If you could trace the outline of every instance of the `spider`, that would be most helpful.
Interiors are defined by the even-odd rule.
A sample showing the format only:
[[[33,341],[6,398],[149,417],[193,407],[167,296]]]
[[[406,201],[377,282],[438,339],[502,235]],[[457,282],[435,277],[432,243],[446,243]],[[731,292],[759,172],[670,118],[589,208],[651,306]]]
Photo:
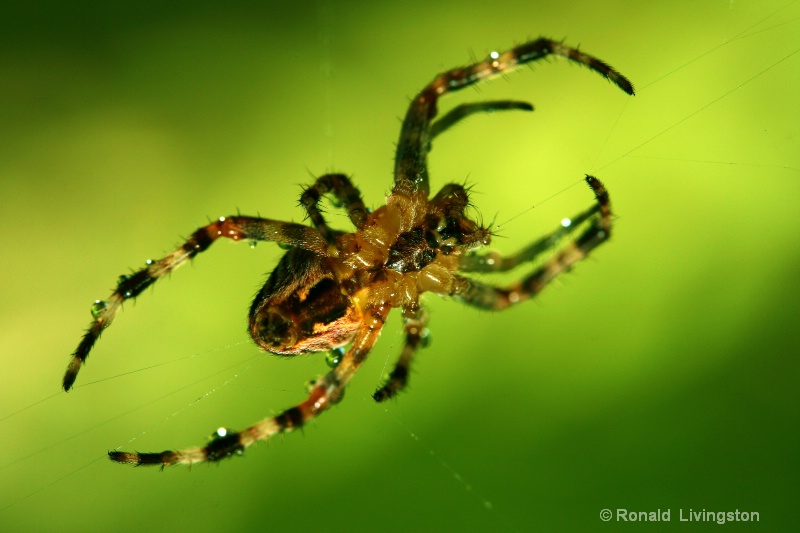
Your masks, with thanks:
[[[343,174],[325,174],[301,192],[300,201],[312,226],[247,216],[222,217],[195,231],[177,250],[129,275],[122,275],[109,299],[92,305],[93,320],[72,357],[62,383],[68,392],[98,337],[112,322],[120,306],[222,238],[238,241],[272,241],[289,248],[253,301],[249,313],[249,334],[260,347],[274,354],[287,356],[315,352],[332,352],[332,370],[313,384],[305,401],[239,432],[220,427],[205,446],[157,453],[109,451],[112,461],[139,465],[169,465],[214,461],[240,454],[253,443],[301,427],[341,400],[345,389],[374,346],[392,308],[401,308],[406,339],[397,363],[373,396],[378,403],[394,396],[407,385],[411,363],[418,349],[426,344],[426,315],[419,298],[425,292],[445,295],[480,309],[501,310],[535,296],[552,280],[609,239],[612,227],[609,195],[600,180],[587,175],[585,180],[594,193],[596,203],[572,219],[572,225],[544,236],[508,258],[494,252],[479,254],[476,249],[490,244],[492,230],[467,216],[468,189],[452,182],[430,198],[427,159],[434,138],[472,113],[504,110],[532,110],[530,103],[507,100],[462,104],[435,121],[438,97],[503,73],[525,63],[555,55],[583,65],[605,77],[629,95],[635,94],[631,82],[609,65],[560,42],[541,37],[502,53],[493,52],[481,62],[441,73],[412,100],[402,125],[396,152],[393,187],[384,205],[373,211],[367,209],[356,186]],[[563,240],[563,244],[532,273],[507,287],[496,287],[461,274],[505,271],[534,260]],[[318,203],[327,194],[344,209],[356,229],[351,234],[328,227]]]

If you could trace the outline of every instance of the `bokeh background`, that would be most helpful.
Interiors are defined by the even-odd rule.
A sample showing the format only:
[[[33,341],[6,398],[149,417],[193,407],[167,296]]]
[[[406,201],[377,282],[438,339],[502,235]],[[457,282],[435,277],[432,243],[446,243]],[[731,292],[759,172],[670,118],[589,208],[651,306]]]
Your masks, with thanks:
[[[800,5],[797,1],[545,2],[538,1],[349,3],[331,2],[8,2],[0,4],[0,203],[6,226],[0,234],[0,431],[0,529],[5,531],[482,530],[592,531],[627,527],[599,519],[601,509],[671,510],[671,523],[626,526],[643,530],[719,527],[678,522],[679,511],[758,511],[759,524],[728,524],[726,531],[786,531],[800,522],[798,313],[798,202],[800,198]],[[217,426],[243,427],[304,398],[304,382],[326,371],[322,356],[281,360],[261,353],[246,339],[245,318],[250,299],[280,255],[276,246],[221,243],[127,306],[93,352],[72,393],[58,392],[63,369],[88,322],[91,301],[108,297],[118,275],[171,251],[179,239],[215,217],[239,212],[299,221],[298,186],[329,170],[351,173],[369,205],[379,206],[390,187],[393,149],[408,99],[440,71],[542,34],[563,39],[611,63],[634,81],[639,94],[630,99],[595,74],[558,59],[449,97],[441,108],[479,99],[514,98],[533,102],[536,112],[473,117],[436,141],[431,161],[432,187],[467,179],[483,217],[500,223],[496,249],[513,251],[592,202],[581,177],[591,171],[607,183],[618,218],[615,239],[532,303],[501,313],[480,312],[437,297],[428,298],[433,344],[419,355],[409,391],[384,407],[368,398],[403,342],[396,315],[341,404],[301,432],[273,440],[230,462],[164,470],[115,466],[105,458],[108,449],[162,450],[200,444]],[[331,211],[334,226],[347,227],[345,217]]]

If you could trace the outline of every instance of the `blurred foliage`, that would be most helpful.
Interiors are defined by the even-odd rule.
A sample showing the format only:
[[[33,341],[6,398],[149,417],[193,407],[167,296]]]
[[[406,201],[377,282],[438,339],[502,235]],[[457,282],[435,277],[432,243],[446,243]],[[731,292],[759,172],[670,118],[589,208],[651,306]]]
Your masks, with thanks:
[[[699,3],[543,2],[344,4],[322,1],[289,3],[5,2],[0,6],[0,203],[9,225],[0,237],[0,345],[6,386],[1,389],[0,523],[9,531],[279,530],[600,530],[600,509],[672,510],[671,526],[679,529],[678,510],[759,511],[760,524],[729,524],[736,531],[786,530],[800,521],[798,482],[798,250],[796,201],[800,196],[798,6],[790,2]],[[439,71],[540,34],[565,39],[614,65],[635,82],[638,96],[630,100],[588,70],[553,60],[448,98],[441,108],[476,99],[514,98],[533,102],[535,113],[473,117],[436,141],[430,165],[434,189],[449,181],[474,183],[473,201],[485,219],[499,222],[497,249],[512,252],[592,202],[580,178],[590,171],[607,184],[618,218],[614,240],[532,303],[501,313],[480,312],[430,297],[432,345],[421,353],[408,392],[384,407],[368,397],[403,342],[396,315],[341,405],[301,432],[249,450],[244,459],[190,469],[130,469],[106,461],[107,448],[155,450],[196,445],[220,424],[238,429],[301,400],[304,381],[325,371],[323,357],[272,358],[248,344],[244,323],[249,300],[279,256],[278,248],[220,243],[128,306],[101,340],[70,395],[57,392],[63,369],[86,324],[92,300],[106,297],[118,275],[164,253],[207,219],[238,212],[299,221],[298,186],[331,169],[352,174],[368,205],[380,205],[391,184],[393,146],[408,99]],[[333,224],[345,228],[347,219],[330,209]]]

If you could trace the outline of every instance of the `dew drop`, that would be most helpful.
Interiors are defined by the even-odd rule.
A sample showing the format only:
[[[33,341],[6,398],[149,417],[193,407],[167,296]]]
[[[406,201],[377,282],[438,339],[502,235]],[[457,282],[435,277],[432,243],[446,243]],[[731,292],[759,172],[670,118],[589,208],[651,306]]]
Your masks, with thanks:
[[[101,315],[108,304],[106,301],[96,300],[92,306],[90,311],[91,311],[92,316],[96,319]]]
[[[345,393],[345,389],[339,389],[331,392],[329,399],[330,405],[334,405],[342,401]]]
[[[304,388],[306,394],[310,394],[313,390],[318,380],[316,379],[310,379],[305,383]]]
[[[153,265],[156,262],[152,259],[147,259],[145,262],[146,265],[149,266]]]
[[[429,346],[432,340],[431,337],[429,329],[425,328],[421,333],[420,336],[420,343],[422,348],[425,348]]]
[[[122,274],[124,275],[120,275],[117,280],[118,286],[123,284],[129,280],[130,280],[131,276],[130,275]]]
[[[252,240],[251,242],[250,240],[249,247],[252,249],[256,248],[257,244],[257,242],[256,240]]]
[[[330,368],[334,368],[339,365],[344,355],[344,348],[338,347],[330,351],[326,356],[326,362]]]

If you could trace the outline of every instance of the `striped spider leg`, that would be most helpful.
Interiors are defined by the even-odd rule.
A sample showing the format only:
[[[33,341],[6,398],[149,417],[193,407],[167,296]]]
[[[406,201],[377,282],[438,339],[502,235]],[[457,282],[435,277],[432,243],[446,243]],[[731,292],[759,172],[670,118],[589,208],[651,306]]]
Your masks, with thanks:
[[[491,230],[468,216],[469,191],[461,185],[450,183],[430,198],[427,162],[432,140],[468,116],[482,112],[534,109],[529,103],[507,100],[461,104],[436,120],[438,97],[553,54],[584,65],[613,82],[627,94],[633,94],[632,83],[606,63],[556,41],[540,38],[503,53],[492,53],[482,62],[441,73],[412,100],[402,126],[395,159],[394,185],[384,205],[372,211],[366,208],[358,190],[344,174],[326,174],[302,192],[300,200],[312,226],[245,216],[224,217],[195,231],[176,251],[130,275],[121,276],[108,301],[97,301],[92,309],[93,320],[72,357],[63,380],[63,388],[69,391],[101,333],[110,325],[123,302],[138,296],[148,287],[211,246],[219,238],[282,243],[290,247],[255,298],[249,311],[249,333],[257,345],[270,353],[286,356],[316,352],[338,352],[333,368],[313,385],[306,400],[241,431],[219,429],[205,446],[153,453],[109,451],[111,460],[137,465],[170,465],[214,461],[240,454],[251,444],[302,426],[342,399],[345,388],[370,353],[392,308],[401,308],[406,340],[394,368],[372,396],[381,402],[404,390],[415,353],[427,343],[427,317],[419,296],[429,292],[452,297],[474,307],[500,310],[534,296],[556,276],[567,270],[611,236],[611,214],[608,194],[598,179],[589,176],[585,179],[596,195],[597,204],[574,217],[576,230],[564,229],[539,239],[518,253],[505,258],[493,252],[481,255],[475,251],[491,243]],[[556,253],[531,274],[507,288],[497,288],[472,279],[460,273],[507,270],[532,260],[556,246]],[[355,230],[349,233],[328,227],[318,203],[326,195],[345,210]],[[565,237],[570,239],[566,244],[554,246]]]
[[[527,262],[532,262],[578,228],[585,227],[577,236],[559,248],[557,252],[532,273],[508,287],[501,288],[478,282],[469,278],[463,278],[464,288],[455,295],[459,300],[469,305],[483,309],[500,310],[532,298],[547,286],[557,276],[568,271],[578,262],[584,259],[592,251],[610,238],[612,226],[612,215],[609,196],[604,186],[596,177],[586,175],[585,181],[595,194],[596,202],[593,206],[570,219],[566,219],[561,228],[537,240],[515,254],[505,258],[496,252],[484,254],[471,254],[462,256],[459,271],[464,272],[505,272]]]

